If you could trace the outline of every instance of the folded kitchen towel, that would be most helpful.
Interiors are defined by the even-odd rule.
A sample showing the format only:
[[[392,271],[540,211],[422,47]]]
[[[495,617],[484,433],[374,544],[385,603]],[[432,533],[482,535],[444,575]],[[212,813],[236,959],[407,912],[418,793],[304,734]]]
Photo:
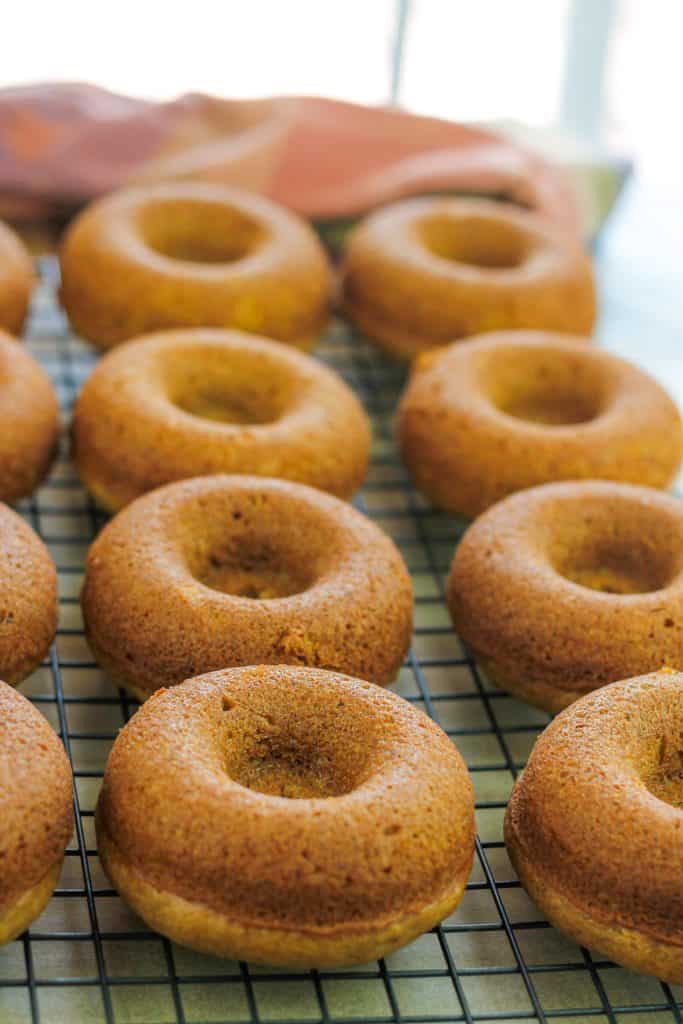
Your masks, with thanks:
[[[601,184],[598,200],[591,193],[590,177],[564,168],[509,132],[417,116],[395,108],[372,108],[313,96],[233,101],[193,93],[168,102],[153,102],[116,95],[91,85],[62,83],[0,89],[0,216],[18,222],[65,219],[86,202],[124,184],[177,179],[191,179],[225,183],[263,193],[314,221],[332,243],[361,215],[380,204],[403,196],[428,193],[495,195],[528,206],[568,231],[592,236],[615,198],[623,175],[622,167],[595,163]]]

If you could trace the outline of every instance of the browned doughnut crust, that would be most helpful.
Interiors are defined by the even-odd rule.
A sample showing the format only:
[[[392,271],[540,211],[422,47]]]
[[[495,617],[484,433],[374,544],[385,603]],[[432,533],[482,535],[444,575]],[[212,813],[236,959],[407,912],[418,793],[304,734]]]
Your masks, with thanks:
[[[298,480],[348,499],[358,489],[366,473],[370,441],[370,424],[358,400],[340,377],[309,356],[275,342],[241,332],[203,328],[164,332],[126,343],[103,358],[86,382],[76,404],[73,426],[75,456],[82,481],[104,506],[114,511],[147,490],[177,479],[215,473],[246,473]]]
[[[343,269],[343,306],[353,321],[370,338],[395,357],[408,360],[421,351],[481,332],[515,328],[534,328],[589,334],[595,321],[595,291],[589,258],[579,244],[532,214],[492,200],[422,197],[386,206],[363,221],[350,236]]]
[[[93,203],[71,223],[61,247],[60,258],[62,281],[60,296],[74,329],[100,348],[107,348],[129,338],[159,329],[183,326],[232,327],[264,335],[302,347],[311,347],[327,322],[331,277],[325,253],[311,228],[298,217],[263,197],[218,185],[194,182],[176,182],[128,188]]]
[[[40,914],[56,883],[66,847],[73,829],[72,788],[69,764],[62,745],[48,723],[32,704],[4,682],[0,682],[0,864],[0,944],[10,941],[23,931],[30,921]]]
[[[23,327],[34,282],[34,274],[31,258],[22,241],[7,225],[0,221],[0,328],[14,334],[19,334]]]
[[[683,981],[683,674],[663,671],[611,685],[584,698],[558,716],[537,741],[523,775],[515,786],[507,811],[505,827],[506,845],[521,880],[549,921],[578,941],[630,968],[675,983]]]
[[[364,962],[399,948],[451,912],[459,900],[471,867],[474,846],[473,793],[465,766],[452,743],[433,721],[396,695],[349,677],[307,668],[257,666],[212,673],[154,695],[119,734],[109,757],[96,815],[99,848],[104,867],[121,894],[150,925],[182,943],[217,955],[290,966],[328,966]]]
[[[0,504],[0,675],[9,683],[16,685],[29,675],[44,658],[55,635],[57,622],[57,579],[55,567],[46,548],[38,536],[12,509]]]
[[[14,338],[0,329],[0,500],[12,502],[29,495],[37,488],[47,474],[57,449],[59,434],[59,408],[53,388],[45,372]]]
[[[136,500],[109,523],[90,548],[81,600],[87,637],[98,660],[114,679],[142,699],[161,686],[174,684],[198,673],[238,665],[283,663],[335,669],[380,683],[389,683],[399,670],[409,646],[412,624],[412,589],[409,575],[394,544],[378,527],[345,502],[303,485],[264,478],[216,475],[168,485]]]
[[[664,390],[646,373],[612,354],[586,345],[578,338],[545,332],[513,331],[482,335],[420,357],[400,404],[396,431],[402,457],[416,486],[438,506],[470,519],[511,492],[554,480],[601,478],[665,488],[671,483],[683,455],[683,430],[678,410]]]
[[[494,682],[530,703],[555,713],[592,689],[662,667],[683,668],[683,501],[649,488],[599,481],[548,484],[517,493],[489,509],[467,530],[456,551],[448,580],[447,599],[454,626]]]

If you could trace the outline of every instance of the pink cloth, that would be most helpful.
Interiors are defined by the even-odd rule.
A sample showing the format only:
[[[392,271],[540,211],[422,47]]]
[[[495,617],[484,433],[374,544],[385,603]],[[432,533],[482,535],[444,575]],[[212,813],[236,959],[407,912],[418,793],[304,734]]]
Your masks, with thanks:
[[[559,225],[578,232],[579,220],[574,191],[561,170],[518,146],[482,129],[409,114],[397,109],[372,108],[321,98],[279,98],[251,101],[229,101],[192,93],[170,102],[156,103],[120,96],[86,84],[44,84],[0,90],[0,215],[20,221],[67,214],[88,200],[127,183],[182,178],[217,181],[262,192],[307,217],[318,221],[355,217],[381,203],[407,195],[429,192],[471,192],[502,195],[532,208]]]

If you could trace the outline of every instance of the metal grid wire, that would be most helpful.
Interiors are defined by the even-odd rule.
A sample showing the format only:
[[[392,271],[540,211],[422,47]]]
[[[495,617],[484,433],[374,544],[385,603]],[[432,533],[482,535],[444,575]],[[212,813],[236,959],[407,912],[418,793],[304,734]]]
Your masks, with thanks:
[[[357,504],[394,538],[411,570],[416,598],[416,629],[410,653],[394,689],[437,720],[455,742],[468,763],[476,790],[478,835],[474,869],[460,908],[438,928],[387,959],[353,969],[293,973],[218,960],[182,949],[152,933],[121,902],[101,871],[95,846],[93,810],[107,753],[117,732],[135,710],[135,702],[115,690],[94,663],[83,636],[78,597],[86,547],[104,520],[78,483],[66,444],[46,486],[20,510],[48,544],[59,569],[61,614],[58,637],[47,661],[22,687],[61,734],[74,771],[76,832],[59,885],[45,912],[22,938],[0,949],[0,1023],[111,1024],[242,1022],[370,1022],[541,1021],[683,1021],[683,989],[636,976],[580,949],[550,928],[519,886],[506,855],[500,827],[510,789],[547,717],[489,686],[452,631],[443,599],[445,577],[461,525],[431,511],[409,485],[393,448],[391,422],[404,373],[336,323],[317,352],[351,383],[373,418],[375,439],[371,471]],[[54,300],[55,265],[46,260],[28,331],[28,346],[53,377],[67,421],[71,402],[95,357],[70,334]]]

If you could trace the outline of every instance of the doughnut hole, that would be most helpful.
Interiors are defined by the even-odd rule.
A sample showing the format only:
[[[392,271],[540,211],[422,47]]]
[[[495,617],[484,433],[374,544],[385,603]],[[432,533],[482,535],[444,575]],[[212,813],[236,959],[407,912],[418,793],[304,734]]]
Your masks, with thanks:
[[[330,524],[317,510],[308,508],[296,501],[272,511],[268,497],[257,494],[241,494],[234,499],[207,501],[204,506],[188,516],[183,528],[183,537],[188,568],[195,579],[205,586],[222,594],[259,601],[290,597],[305,592],[322,576],[335,551],[335,537]],[[193,526],[194,514],[200,520]]]
[[[593,365],[582,358],[582,352],[552,351],[521,347],[506,352],[504,361],[491,361],[483,367],[484,389],[493,405],[508,416],[534,423],[552,426],[567,426],[587,423],[597,418],[605,410],[610,394],[609,383],[597,374]]]
[[[680,729],[663,736],[658,743],[653,767],[646,776],[645,782],[650,792],[659,799],[676,808],[683,810],[683,723],[680,723]]]
[[[166,377],[166,394],[172,404],[189,415],[218,422],[240,425],[254,425],[274,423],[287,411],[294,397],[292,381],[284,366],[271,364],[261,356],[245,351],[228,355],[208,346],[203,350],[189,346],[187,350],[176,349],[172,364],[163,367]]]
[[[218,389],[215,385],[199,387],[177,399],[174,404],[184,411],[199,418],[222,422],[245,425],[254,425],[274,422],[280,414],[268,410],[263,404],[255,400],[258,396]]]
[[[276,702],[267,711],[247,705],[243,699],[235,699],[227,692],[222,695],[222,708],[225,714],[225,770],[232,780],[247,788],[260,793],[294,799],[326,798],[343,796],[357,788],[370,774],[368,744],[362,749],[350,740],[343,720],[336,729],[328,721],[322,723],[302,708],[286,708]],[[341,700],[339,710],[340,717],[349,711],[348,702]]]
[[[530,241],[525,232],[514,225],[498,222],[493,219],[472,213],[467,217],[460,217],[456,220],[446,215],[434,215],[424,219],[419,228],[422,241],[431,254],[442,260],[463,264],[483,269],[516,269],[524,263],[530,253]]]
[[[244,548],[236,549],[230,546],[210,554],[207,566],[199,578],[204,585],[223,593],[256,600],[266,600],[291,596],[301,593],[307,589],[313,581],[310,576],[289,558],[286,551],[278,551],[269,545],[255,543]]]
[[[619,529],[613,523],[611,534],[599,529],[592,531],[590,517],[585,521],[585,529],[572,538],[558,538],[550,559],[555,569],[565,578],[583,587],[608,594],[622,595],[651,593],[666,588],[680,571],[680,557],[667,544],[665,538],[658,538],[662,543],[657,547],[653,542],[653,535],[643,535],[627,527]]]
[[[257,221],[235,208],[201,199],[167,199],[148,204],[139,213],[142,236],[147,246],[159,254],[171,260],[196,263],[219,264],[232,263],[247,257],[264,237],[263,229]]]

